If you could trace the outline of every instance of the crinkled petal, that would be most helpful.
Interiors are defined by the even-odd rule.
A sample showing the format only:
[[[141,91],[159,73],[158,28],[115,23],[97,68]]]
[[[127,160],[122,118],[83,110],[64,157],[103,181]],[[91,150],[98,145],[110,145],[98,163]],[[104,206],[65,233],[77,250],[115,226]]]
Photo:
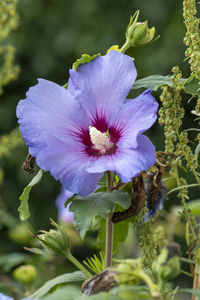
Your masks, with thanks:
[[[156,161],[155,154],[155,147],[147,137],[143,135],[139,135],[137,139],[138,146],[136,149],[130,148],[118,148],[115,154],[110,156],[106,155],[101,157],[92,164],[86,171],[95,173],[104,172],[108,170],[112,171],[118,174],[123,182],[130,182],[133,177],[137,176],[140,172],[144,170],[148,170]]]
[[[98,57],[91,62],[82,65],[76,70],[70,70],[70,76],[68,88],[71,93],[79,100],[92,122],[98,117],[99,119],[104,118],[109,122],[117,113],[122,105],[128,94],[136,78],[137,74],[132,58],[117,51],[111,50],[107,55]]]
[[[84,111],[74,97],[64,88],[52,82],[40,78],[37,85],[29,89],[26,95],[26,99],[20,101],[17,107],[17,117],[19,118],[20,130],[26,143],[29,148],[29,152],[34,156],[38,156],[36,155],[47,146],[47,140],[50,134],[61,140],[70,140],[71,144],[75,141],[74,137],[69,133],[78,131],[82,128],[88,128],[89,124],[89,121]]]
[[[74,213],[69,211],[69,203],[66,208],[65,205],[65,203],[68,198],[72,197],[74,193],[67,190],[62,186],[62,187],[61,191],[56,200],[56,205],[58,209],[58,219],[63,221],[67,223],[71,223],[73,219]]]
[[[43,169],[50,172],[53,177],[61,182],[67,190],[80,195],[85,196],[92,192],[96,189],[98,182],[103,175],[100,171],[98,174],[92,174],[87,172],[87,168],[93,164],[94,157],[88,157],[88,155],[83,152],[81,148],[79,149],[70,150],[70,146],[69,143],[65,143],[56,139],[52,137],[48,140],[48,146],[44,150],[39,153],[36,159],[38,165]]]
[[[133,148],[137,147],[137,136],[145,131],[152,126],[155,121],[157,117],[156,113],[158,108],[158,104],[152,95],[150,90],[146,90],[146,91],[134,99],[124,104],[119,112],[118,116],[110,126],[114,128],[119,132],[121,137],[117,143],[118,148],[125,147],[133,147]]]

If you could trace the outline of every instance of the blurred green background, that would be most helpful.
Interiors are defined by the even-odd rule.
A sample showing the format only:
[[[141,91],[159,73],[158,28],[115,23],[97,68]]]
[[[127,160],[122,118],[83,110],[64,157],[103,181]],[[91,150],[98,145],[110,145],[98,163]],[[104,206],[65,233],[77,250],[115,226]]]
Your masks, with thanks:
[[[18,101],[25,98],[25,94],[29,87],[35,85],[39,77],[51,80],[61,85],[68,81],[68,71],[74,61],[84,53],[91,54],[100,53],[105,54],[107,49],[114,44],[122,46],[125,41],[125,31],[131,15],[139,8],[140,12],[139,21],[148,20],[149,27],[156,26],[156,34],[161,36],[156,42],[143,48],[136,48],[134,55],[139,78],[154,74],[168,75],[174,65],[179,65],[183,71],[184,78],[189,76],[189,68],[187,62],[183,62],[185,48],[183,44],[183,39],[185,32],[182,15],[182,0],[164,0],[131,0],[54,0],[19,0],[18,7],[18,12],[20,19],[19,27],[11,34],[10,41],[16,48],[16,62],[20,67],[19,78],[4,88],[4,92],[0,99],[0,135],[8,133],[17,126],[15,111]],[[19,197],[25,187],[32,177],[24,172],[21,167],[27,153],[25,145],[14,149],[10,156],[0,161],[2,167],[4,171],[4,182],[0,189],[1,205],[13,216],[18,218]],[[49,217],[57,219],[57,210],[55,206],[55,200],[61,185],[46,173],[40,184],[31,191],[30,201],[31,213],[31,224],[38,229],[46,229],[49,225]],[[0,253],[22,251],[22,246],[8,239],[8,230],[4,225],[0,233]],[[156,123],[153,128],[149,131],[149,135],[156,146],[157,150],[164,150],[164,139],[162,129]],[[186,126],[190,126],[190,106],[186,112]],[[153,95],[158,99],[159,92]]]

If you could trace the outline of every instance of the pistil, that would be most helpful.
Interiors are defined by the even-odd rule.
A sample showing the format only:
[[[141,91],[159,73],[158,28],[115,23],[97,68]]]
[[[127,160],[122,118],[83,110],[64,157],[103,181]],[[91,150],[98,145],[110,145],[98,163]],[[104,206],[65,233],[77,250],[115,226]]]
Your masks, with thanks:
[[[99,150],[101,154],[105,154],[107,151],[109,149],[113,147],[113,143],[110,142],[109,135],[98,130],[94,127],[90,126],[89,128],[89,132],[92,144],[93,144],[95,149]]]

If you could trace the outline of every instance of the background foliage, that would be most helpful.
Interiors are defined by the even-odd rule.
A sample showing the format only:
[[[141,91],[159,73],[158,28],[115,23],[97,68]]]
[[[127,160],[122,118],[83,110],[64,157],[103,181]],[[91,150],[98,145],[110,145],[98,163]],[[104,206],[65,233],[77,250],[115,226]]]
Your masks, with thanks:
[[[9,68],[10,80],[16,77],[18,69],[14,64],[20,65],[20,72],[17,79],[6,86],[3,81],[5,76],[0,75],[0,84],[3,88],[3,93],[0,97],[0,136],[0,165],[0,208],[4,209],[1,215],[0,244],[0,278],[4,275],[5,271],[1,264],[1,254],[17,252],[24,256],[18,257],[18,262],[30,259],[21,245],[30,246],[30,236],[22,236],[20,244],[20,225],[17,209],[19,205],[19,199],[24,187],[33,178],[20,168],[28,151],[15,129],[17,125],[15,113],[16,105],[20,99],[25,98],[25,93],[29,87],[36,84],[36,79],[41,77],[58,83],[62,85],[68,80],[68,71],[74,61],[84,53],[93,55],[100,52],[104,54],[108,48],[114,44],[122,45],[125,40],[124,34],[130,15],[138,9],[141,11],[140,20],[149,20],[149,27],[156,26],[156,34],[161,36],[158,41],[144,48],[135,48],[134,56],[139,79],[154,74],[169,75],[174,65],[179,65],[183,72],[183,77],[187,78],[189,74],[189,67],[187,62],[183,61],[185,48],[183,41],[185,30],[182,13],[182,1],[148,0],[139,1],[121,0],[116,1],[98,0],[61,0],[57,1],[53,0],[18,0],[17,11],[19,18],[16,14],[12,20],[12,29],[18,25],[17,29],[0,41],[0,51],[9,45],[13,45],[16,51],[15,63],[10,61],[13,69]],[[40,184],[32,190],[30,202],[31,210],[31,221],[25,225],[32,230],[47,229],[49,225],[49,216],[56,220],[57,210],[55,206],[55,200],[61,185],[45,173]],[[158,150],[164,150],[164,137],[162,128],[156,123],[148,134]],[[194,105],[188,104],[183,127],[188,128],[192,127],[192,117],[190,112]],[[136,251],[134,244],[136,238],[132,231],[128,244],[128,253],[135,257]],[[78,257],[83,258],[88,254],[88,245],[74,250]],[[172,195],[164,205],[168,210],[174,205],[178,203]],[[182,226],[177,229],[176,240],[181,243],[184,239]],[[199,198],[198,189],[190,190],[191,199]],[[61,267],[52,268],[50,275],[59,273]],[[14,262],[7,271],[10,279]],[[1,74],[5,74],[2,61],[0,61]],[[40,262],[36,262],[37,267],[40,263],[41,274],[45,273]],[[190,131],[188,139],[193,140],[194,134]],[[187,101],[190,96],[184,95],[183,101]],[[14,53],[13,46],[9,46],[10,53]],[[158,99],[159,93],[155,91],[154,96]],[[14,129],[12,137],[7,135]],[[0,9],[4,13],[2,3]],[[134,90],[133,95],[139,92]],[[67,265],[68,270],[72,267]]]

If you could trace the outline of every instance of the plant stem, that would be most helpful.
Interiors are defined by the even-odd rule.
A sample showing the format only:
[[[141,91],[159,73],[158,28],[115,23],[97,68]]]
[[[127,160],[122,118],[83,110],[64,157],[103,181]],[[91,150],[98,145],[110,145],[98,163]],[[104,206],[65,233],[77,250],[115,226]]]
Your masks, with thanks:
[[[89,278],[93,277],[92,276],[92,275],[79,261],[68,251],[66,255],[67,259],[69,259],[71,262],[72,263],[81,271]]]
[[[157,300],[161,300],[163,299],[161,294],[160,293],[159,288],[152,280],[149,275],[148,275],[142,270],[138,270],[137,275],[139,277],[146,283],[149,288],[151,294],[153,298],[153,299]]]
[[[194,241],[195,239],[196,241],[196,237],[197,238],[195,233],[194,230],[194,229],[191,222],[190,215],[186,216],[187,218],[187,220],[189,224],[190,230]],[[176,180],[178,187],[180,187],[180,182],[179,177],[178,170],[176,166],[174,166],[175,170],[175,174]],[[186,212],[188,211],[186,203],[184,198],[181,194],[181,202]]]
[[[112,265],[112,257],[113,239],[113,235],[114,225],[112,221],[111,220],[114,208],[113,208],[109,215],[107,216],[106,223],[106,234],[105,253],[105,268],[107,268]],[[114,175],[112,172],[108,171],[107,172],[107,191],[110,192],[111,192],[112,189],[114,184]]]
[[[125,53],[128,48],[130,47],[130,44],[127,40],[124,45],[121,47],[120,51],[121,53]]]
[[[199,289],[200,285],[200,266],[198,265],[196,265],[195,270],[194,278],[193,283],[193,288],[194,290]],[[192,298],[192,300],[197,300],[197,298],[193,293]]]

